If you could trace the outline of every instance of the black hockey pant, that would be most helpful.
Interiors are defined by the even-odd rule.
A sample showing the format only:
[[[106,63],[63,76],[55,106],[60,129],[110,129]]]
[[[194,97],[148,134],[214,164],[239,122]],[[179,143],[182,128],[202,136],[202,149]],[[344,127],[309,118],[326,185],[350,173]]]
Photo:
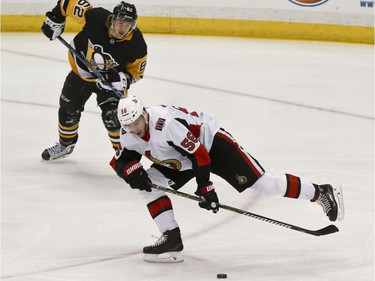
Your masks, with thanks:
[[[228,132],[221,128],[216,134],[211,148],[209,152],[211,159],[211,172],[219,176],[225,180],[239,192],[241,192],[253,185],[265,172],[261,165],[248,153],[242,148]],[[178,171],[156,164],[151,165],[163,174],[167,178],[173,181],[175,183],[171,187],[176,190],[177,190],[183,186],[194,177],[193,170]]]
[[[82,79],[72,71],[71,71],[66,78],[60,97],[59,103],[60,107],[58,112],[59,122],[59,137],[61,144],[68,145],[76,143],[78,139],[78,132],[79,122],[86,103],[92,94],[92,93],[96,93],[97,97],[96,100],[102,112],[101,116],[105,127],[107,129],[110,140],[114,149],[117,149],[119,145],[119,134],[120,124],[117,117],[117,112],[118,98],[108,91],[101,90],[97,87],[95,82],[88,82]]]

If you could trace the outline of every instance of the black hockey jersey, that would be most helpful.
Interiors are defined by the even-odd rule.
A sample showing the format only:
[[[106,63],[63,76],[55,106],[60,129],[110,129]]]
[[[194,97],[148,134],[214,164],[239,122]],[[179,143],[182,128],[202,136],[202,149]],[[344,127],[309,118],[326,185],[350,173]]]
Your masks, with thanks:
[[[83,25],[83,29],[74,38],[71,44],[78,53],[83,55],[88,62],[96,69],[100,71],[107,71],[111,69],[115,69],[129,74],[130,78],[128,85],[142,79],[145,70],[147,58],[147,46],[140,30],[137,28],[124,38],[120,40],[111,37],[111,32],[106,23],[111,12],[103,8],[95,8],[86,0],[59,0],[57,5],[52,11],[57,17],[70,17],[75,21]],[[73,71],[83,79],[87,81],[95,81],[96,77],[89,71],[85,65],[76,58],[73,54],[69,52],[69,61]]]

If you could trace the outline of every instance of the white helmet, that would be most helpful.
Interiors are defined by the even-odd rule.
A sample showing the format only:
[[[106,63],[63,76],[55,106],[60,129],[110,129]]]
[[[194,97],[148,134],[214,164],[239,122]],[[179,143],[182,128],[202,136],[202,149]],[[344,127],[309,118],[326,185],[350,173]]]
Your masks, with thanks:
[[[137,97],[130,95],[127,96],[127,97],[119,100],[118,109],[118,118],[122,126],[126,126],[136,121],[142,114],[145,118],[147,124],[147,113],[145,109],[144,103]]]

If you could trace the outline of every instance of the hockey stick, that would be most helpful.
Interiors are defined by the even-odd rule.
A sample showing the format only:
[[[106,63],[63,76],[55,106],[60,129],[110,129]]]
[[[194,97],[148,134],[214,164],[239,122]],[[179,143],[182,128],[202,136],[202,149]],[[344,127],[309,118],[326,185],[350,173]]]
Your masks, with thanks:
[[[92,65],[82,56],[68,43],[60,36],[58,36],[57,39],[59,39],[60,42],[68,48],[71,53],[75,55],[91,72],[99,79],[103,82],[102,83],[109,87],[114,94],[119,98],[121,99],[125,97],[124,96],[121,91],[116,90],[111,84],[106,81],[102,74],[98,70],[94,69]]]
[[[321,236],[330,234],[340,231],[335,225],[330,225],[321,229],[317,230],[310,230],[297,226],[286,223],[279,221],[250,212],[222,204],[218,204],[220,208],[230,211],[243,215],[259,220],[273,224],[282,227],[290,229],[308,234],[316,236]],[[201,202],[201,198],[196,196],[185,193],[168,188],[156,185],[153,185],[153,188],[172,194],[176,195],[196,201]]]

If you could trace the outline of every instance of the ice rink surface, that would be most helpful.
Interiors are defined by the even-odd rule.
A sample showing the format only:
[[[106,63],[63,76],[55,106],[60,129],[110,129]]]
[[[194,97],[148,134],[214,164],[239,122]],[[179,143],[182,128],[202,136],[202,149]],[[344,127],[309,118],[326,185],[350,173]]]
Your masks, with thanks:
[[[88,102],[80,123],[79,140],[74,152],[69,158],[49,163],[41,161],[40,153],[58,140],[57,127],[58,99],[65,77],[69,71],[66,48],[58,41],[49,42],[42,34],[1,33],[1,280],[20,281],[134,281],[216,280],[217,273],[227,273],[228,280],[275,281],[369,281],[374,280],[374,47],[368,45],[230,38],[153,35],[145,34],[149,50],[148,63],[145,78],[131,87],[131,93],[138,95],[149,105],[171,104],[209,113],[220,118],[224,127],[268,170],[290,173],[318,183],[330,183],[343,188],[346,211],[345,221],[334,223],[341,231],[327,236],[316,237],[222,210],[216,215],[199,208],[194,201],[170,195],[183,236],[185,262],[178,264],[152,264],[143,261],[142,247],[157,241],[151,235],[160,235],[139,195],[114,173],[108,164],[114,153],[107,137],[94,96]],[[310,202],[276,197],[262,198],[249,189],[240,195],[220,178],[212,177],[221,203],[310,229],[319,229],[330,224],[319,206]],[[179,191],[188,193],[196,191],[194,179]],[[62,34],[69,43],[74,34]]]

